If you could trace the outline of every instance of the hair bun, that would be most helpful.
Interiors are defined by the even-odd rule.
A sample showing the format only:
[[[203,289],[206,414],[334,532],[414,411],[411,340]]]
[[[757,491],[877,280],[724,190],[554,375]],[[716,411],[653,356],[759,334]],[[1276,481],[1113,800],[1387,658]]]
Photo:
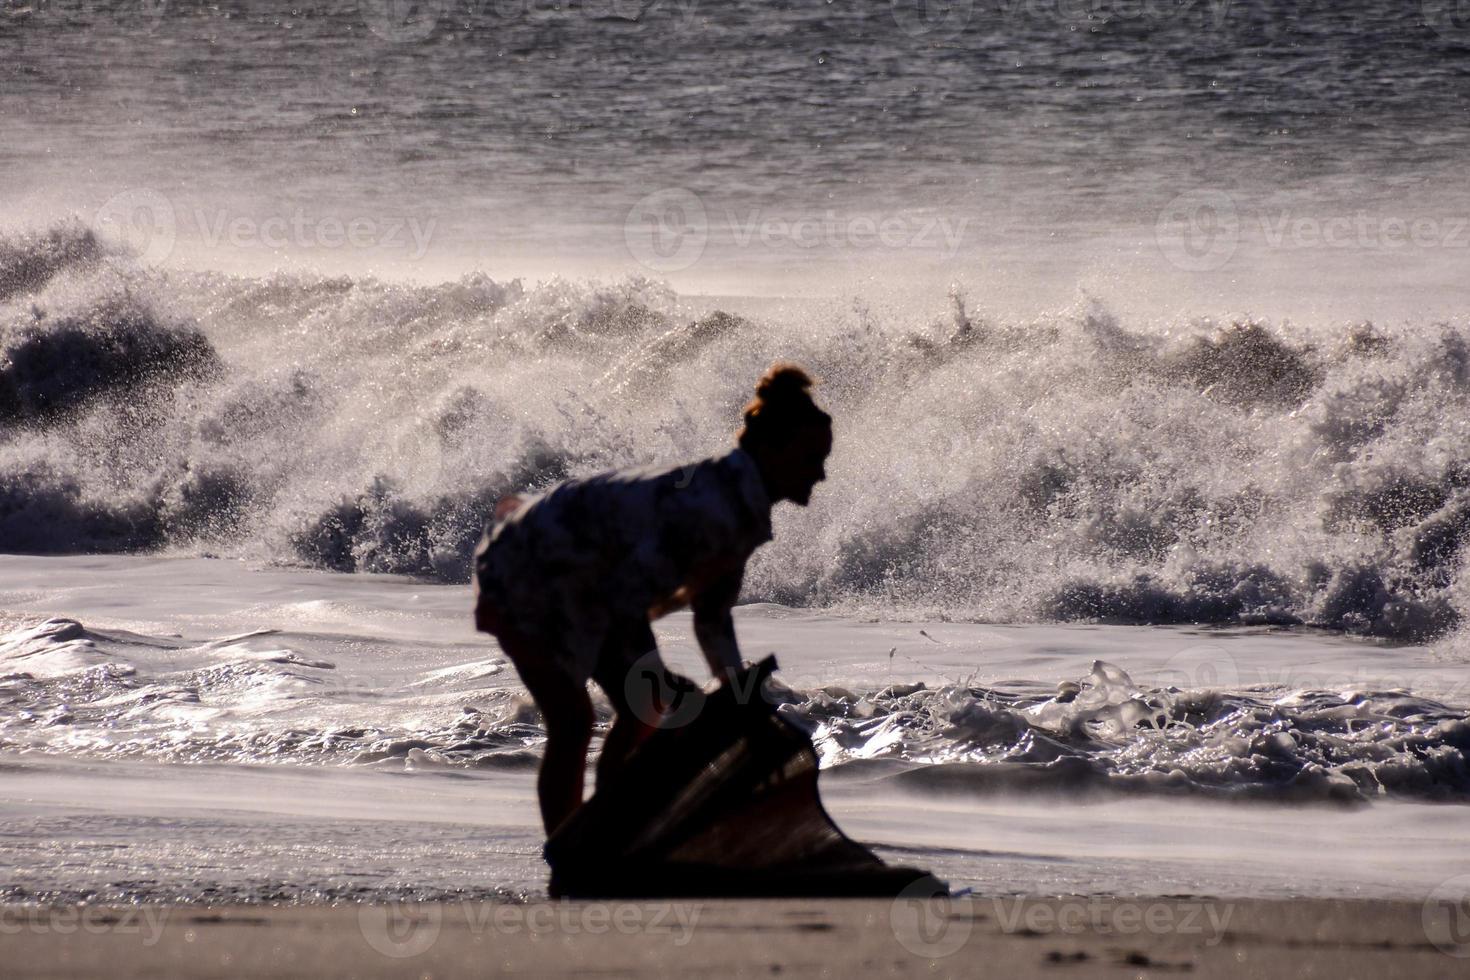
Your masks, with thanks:
[[[809,391],[813,384],[813,379],[800,367],[786,363],[777,363],[771,367],[757,383],[755,391],[756,397],[759,401],[769,403],[788,402],[794,398],[810,400]]]
[[[801,368],[791,363],[777,362],[757,382],[754,399],[745,407],[744,426],[737,441],[744,448],[749,449],[759,444],[782,443],[805,427],[815,425],[830,426],[831,418],[816,405],[809,392],[815,381]]]

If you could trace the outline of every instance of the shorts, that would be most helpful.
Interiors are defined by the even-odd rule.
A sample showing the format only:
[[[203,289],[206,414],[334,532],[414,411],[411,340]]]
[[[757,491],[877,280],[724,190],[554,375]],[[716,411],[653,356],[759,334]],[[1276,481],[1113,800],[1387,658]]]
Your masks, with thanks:
[[[475,557],[476,625],[498,636],[508,630],[537,657],[537,664],[515,664],[523,677],[553,673],[579,685],[595,679],[616,704],[621,698],[614,695],[641,658],[658,656],[646,609],[621,609],[611,598],[601,570],[574,560],[574,551],[540,547],[522,527],[505,527],[483,539]]]

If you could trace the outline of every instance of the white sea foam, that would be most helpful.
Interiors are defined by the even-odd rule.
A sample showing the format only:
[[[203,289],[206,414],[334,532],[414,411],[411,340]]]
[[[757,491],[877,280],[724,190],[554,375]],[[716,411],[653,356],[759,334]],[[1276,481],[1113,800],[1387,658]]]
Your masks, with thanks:
[[[984,297],[956,298],[942,323],[879,319],[861,308],[760,318],[689,313],[667,289],[646,280],[525,286],[477,277],[428,287],[279,275],[264,280],[176,274],[161,279],[94,245],[83,228],[60,228],[49,237],[8,240],[17,286],[0,307],[6,361],[0,387],[9,420],[0,436],[0,550],[40,552],[154,550],[241,555],[348,571],[402,572],[461,582],[484,518],[498,496],[611,467],[696,458],[728,445],[753,378],[776,357],[801,360],[825,380],[819,392],[837,420],[836,452],[810,509],[780,508],[775,541],[752,562],[745,598],[874,614],[1026,621],[1093,619],[1131,622],[1308,623],[1415,640],[1449,633],[1470,607],[1459,570],[1470,510],[1470,327],[1441,323],[1315,325],[1203,322],[1128,325],[1093,303],[1026,321],[986,319]]]
[[[789,720],[810,731],[825,768],[868,772],[902,789],[967,793],[1148,794],[1271,801],[1470,800],[1470,674],[1423,648],[1256,632],[1220,633],[1207,642],[1168,630],[865,624],[765,606],[741,612],[748,655],[774,646],[785,667],[765,694]],[[50,582],[58,601],[116,616],[120,605],[105,583],[141,574],[139,599],[126,603],[131,631],[89,627],[68,618],[22,626],[0,637],[0,751],[190,762],[281,762],[397,768],[524,769],[533,765],[545,735],[516,675],[488,640],[476,641],[464,612],[467,589],[376,577],[243,569],[235,563],[115,559],[34,559],[11,574]],[[686,616],[660,624],[661,643],[677,668],[702,679]],[[205,595],[228,594],[228,612],[170,611],[193,586]],[[270,607],[259,599],[308,588],[324,592],[324,602]],[[406,623],[392,607],[411,594],[420,614]],[[147,599],[154,576],[172,581],[177,592]],[[341,607],[359,610],[350,632],[342,632]],[[257,616],[287,628],[238,629]],[[220,629],[220,637],[190,635],[202,623]]]
[[[10,832],[0,853],[7,875],[0,897],[24,900],[302,900],[506,895],[543,887],[533,780],[544,733],[517,677],[491,641],[472,632],[467,587],[187,557],[10,557],[0,564],[0,608],[7,610],[0,648],[0,815]],[[1439,801],[1465,800],[1470,669],[1452,647],[1403,646],[1300,629],[977,624],[870,620],[765,604],[737,608],[737,626],[747,657],[775,651],[782,665],[770,694],[787,718],[812,730],[824,763],[823,796],[842,828],[894,858],[991,893],[1022,891],[1242,894],[1420,894],[1467,852],[1467,840]],[[675,669],[705,678],[687,614],[659,621],[658,641]],[[1330,857],[1314,845],[1326,836],[1336,842]]]

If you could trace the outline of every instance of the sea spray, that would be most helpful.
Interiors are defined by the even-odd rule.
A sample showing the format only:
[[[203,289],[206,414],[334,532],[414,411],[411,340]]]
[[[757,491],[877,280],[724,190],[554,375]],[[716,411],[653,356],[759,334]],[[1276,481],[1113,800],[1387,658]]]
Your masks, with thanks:
[[[171,549],[466,581],[470,550],[497,498],[612,467],[696,459],[730,445],[753,379],[775,358],[799,360],[821,378],[820,397],[836,418],[836,451],[810,508],[777,507],[775,542],[758,552],[747,573],[745,598],[887,616],[1136,622],[1306,623],[1419,641],[1452,632],[1470,606],[1460,571],[1470,512],[1470,331],[1463,323],[1295,325],[1248,318],[1130,325],[1093,300],[1027,320],[985,316],[983,298],[950,296],[948,315],[935,322],[887,320],[860,306],[765,317],[690,312],[668,288],[654,281],[501,283],[479,275],[431,286],[281,274],[255,279],[140,269],[72,226],[2,242],[9,293],[0,301],[7,411],[0,434],[0,550],[38,552]]]

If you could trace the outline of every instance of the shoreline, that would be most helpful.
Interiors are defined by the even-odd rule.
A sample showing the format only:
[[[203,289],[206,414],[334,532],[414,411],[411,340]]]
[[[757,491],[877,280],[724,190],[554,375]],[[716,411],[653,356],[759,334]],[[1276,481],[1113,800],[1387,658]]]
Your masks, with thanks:
[[[477,973],[559,976],[591,972],[606,976],[776,976],[790,973],[955,976],[977,973],[1023,978],[1064,974],[1237,976],[1463,977],[1470,944],[1432,901],[1211,899],[1179,896],[1026,898],[967,896],[945,900],[726,900],[493,903],[413,903],[378,905],[63,907],[0,905],[0,947],[14,976],[212,977],[387,976],[441,977]]]

